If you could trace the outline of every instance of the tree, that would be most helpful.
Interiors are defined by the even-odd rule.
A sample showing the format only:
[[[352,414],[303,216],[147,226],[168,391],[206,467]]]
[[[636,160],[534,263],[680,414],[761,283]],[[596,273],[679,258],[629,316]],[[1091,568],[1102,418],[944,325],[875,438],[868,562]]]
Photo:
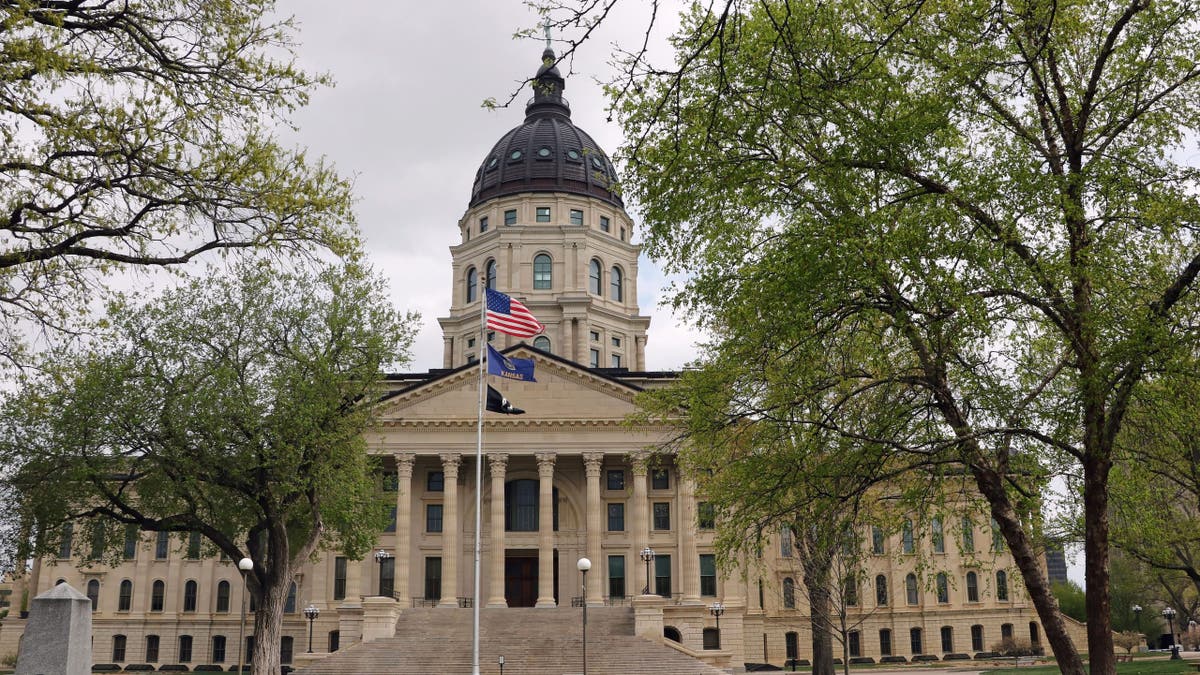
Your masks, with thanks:
[[[0,176],[4,185],[0,200],[0,359],[24,364],[31,355],[22,351],[29,329],[71,329],[107,274],[123,270],[179,266],[208,251],[263,246],[297,249],[320,245],[340,254],[354,252],[357,236],[352,224],[350,186],[321,161],[313,162],[301,151],[281,147],[272,136],[272,126],[287,123],[287,114],[306,102],[310,90],[329,81],[302,73],[286,57],[293,44],[291,22],[276,20],[272,0],[138,0],[133,2],[32,0],[2,0],[0,13],[5,39],[0,55],[0,139]]]
[[[1051,589],[1063,614],[1081,622],[1087,622],[1084,591],[1076,582],[1068,580],[1067,582],[1051,583]]]
[[[1060,471],[1075,483],[1082,502],[1090,671],[1111,674],[1115,666],[1109,618],[1109,476],[1117,437],[1135,391],[1195,341],[1195,289],[1200,253],[1194,234],[1198,174],[1177,158],[1200,125],[1195,7],[1133,0],[1098,2],[959,3],[747,2],[728,0],[688,10],[673,41],[674,65],[661,69],[634,56],[611,91],[628,140],[627,191],[643,210],[649,251],[672,271],[691,274],[674,301],[714,334],[717,345],[757,337],[766,355],[804,349],[811,364],[795,371],[813,399],[839,383],[841,396],[798,424],[820,425],[856,437],[853,400],[888,388],[901,402],[894,418],[918,433],[865,439],[926,457],[932,466],[955,461],[969,473],[1007,541],[1062,670],[1084,672],[1039,564],[1038,500],[1041,484]],[[588,12],[592,2],[567,4],[566,24]],[[780,340],[770,334],[786,323],[795,324]]]
[[[386,521],[386,506],[375,497],[372,464],[365,450],[364,430],[371,420],[381,369],[408,348],[413,335],[413,316],[399,317],[386,300],[380,281],[354,266],[326,268],[319,272],[274,272],[267,266],[244,265],[231,275],[190,282],[139,307],[128,301],[113,304],[106,327],[90,350],[60,356],[5,401],[0,427],[0,462],[12,468],[12,484],[21,496],[21,518],[36,525],[32,554],[46,554],[67,545],[81,564],[119,561],[127,525],[154,532],[197,533],[231,561],[253,559],[247,585],[259,609],[255,617],[254,672],[280,672],[279,638],[284,606],[295,571],[320,549],[338,549],[355,558],[369,548]]]

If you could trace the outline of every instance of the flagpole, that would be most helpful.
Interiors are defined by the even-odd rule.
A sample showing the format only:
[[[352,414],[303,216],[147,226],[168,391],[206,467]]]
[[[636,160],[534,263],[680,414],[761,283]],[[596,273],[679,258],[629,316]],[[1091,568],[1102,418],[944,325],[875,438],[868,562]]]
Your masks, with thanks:
[[[478,353],[479,373],[478,394],[476,466],[474,558],[474,587],[472,603],[473,610],[472,661],[472,675],[480,675],[480,579],[481,531],[482,455],[483,416],[484,409],[485,383],[484,355],[487,345],[486,315],[487,301],[487,283],[486,278],[483,284],[484,288],[481,294],[481,347]]]

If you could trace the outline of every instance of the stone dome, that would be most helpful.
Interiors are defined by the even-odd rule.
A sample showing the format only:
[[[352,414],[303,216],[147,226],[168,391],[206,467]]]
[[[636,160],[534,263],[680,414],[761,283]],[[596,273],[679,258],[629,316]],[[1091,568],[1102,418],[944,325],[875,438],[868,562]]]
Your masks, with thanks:
[[[564,192],[589,196],[605,200],[623,209],[624,205],[620,195],[613,190],[618,176],[608,157],[589,135],[571,122],[569,103],[561,96],[566,83],[554,64],[556,55],[548,47],[542,54],[542,64],[531,84],[534,94],[527,104],[525,121],[502,136],[485,157],[476,174],[469,207],[503,196],[531,192]]]

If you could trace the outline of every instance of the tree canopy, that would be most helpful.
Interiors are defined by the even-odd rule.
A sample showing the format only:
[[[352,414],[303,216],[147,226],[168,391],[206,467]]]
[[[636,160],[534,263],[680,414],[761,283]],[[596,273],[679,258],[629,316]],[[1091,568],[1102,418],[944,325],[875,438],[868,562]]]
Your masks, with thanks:
[[[726,1],[692,6],[672,41],[674,64],[659,68],[635,55],[611,90],[626,136],[626,189],[645,217],[648,251],[674,271],[690,275],[673,300],[714,336],[706,354],[757,354],[746,362],[790,358],[793,382],[762,378],[733,358],[706,356],[698,365],[730,368],[756,409],[777,390],[810,404],[803,418],[778,417],[779,424],[825,428],[929,467],[956,464],[967,471],[1008,543],[1062,670],[1084,672],[1041,569],[1037,513],[1043,485],[1055,474],[1072,481],[1083,503],[1090,672],[1114,672],[1109,600],[1109,478],[1117,438],[1135,391],[1195,345],[1198,170],[1182,159],[1200,127],[1200,66],[1195,55],[1200,9],[1187,3],[1131,1],[925,2]],[[561,23],[601,17],[590,3],[554,2]],[[739,418],[745,411],[697,404],[689,413]],[[876,411],[869,429],[861,421],[862,410]]]
[[[249,589],[260,608],[255,620],[255,672],[278,672],[280,627],[287,593],[295,571],[319,549],[337,549],[354,558],[370,547],[386,522],[386,506],[376,494],[373,465],[366,452],[364,432],[373,415],[382,368],[405,354],[415,331],[413,316],[399,316],[387,300],[380,281],[355,266],[326,268],[319,272],[281,272],[264,265],[244,264],[233,274],[192,281],[140,305],[128,300],[115,302],[92,347],[78,353],[59,354],[5,401],[0,422],[0,463],[11,468],[10,483],[19,500],[10,506],[32,536],[21,539],[22,557],[69,550],[77,564],[119,562],[128,526],[149,531],[198,534],[231,562],[250,557]]]
[[[21,361],[29,330],[71,328],[106,274],[123,268],[179,266],[210,250],[267,246],[291,248],[321,246],[340,254],[353,252],[358,242],[350,207],[350,186],[321,161],[310,160],[302,150],[281,147],[272,131],[327,78],[302,73],[288,59],[294,32],[290,22],[276,19],[272,0],[157,0],[60,2],[53,0],[0,0],[0,24],[5,35],[0,56],[0,250],[0,359]]]

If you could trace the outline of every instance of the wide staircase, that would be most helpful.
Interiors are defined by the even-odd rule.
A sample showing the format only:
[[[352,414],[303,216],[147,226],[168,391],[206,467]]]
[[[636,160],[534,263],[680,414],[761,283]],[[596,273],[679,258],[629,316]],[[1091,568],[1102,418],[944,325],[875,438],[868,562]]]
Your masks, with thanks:
[[[348,647],[299,672],[295,675],[362,675],[390,673],[421,675],[470,675],[472,655],[472,609],[416,608],[405,610],[397,624],[396,636]],[[504,656],[503,675],[562,675],[583,673],[581,608],[513,608],[480,610],[480,674],[500,674],[499,657]],[[588,609],[587,643],[588,675],[722,675],[722,671],[668,647],[635,636],[632,608],[596,607]]]

